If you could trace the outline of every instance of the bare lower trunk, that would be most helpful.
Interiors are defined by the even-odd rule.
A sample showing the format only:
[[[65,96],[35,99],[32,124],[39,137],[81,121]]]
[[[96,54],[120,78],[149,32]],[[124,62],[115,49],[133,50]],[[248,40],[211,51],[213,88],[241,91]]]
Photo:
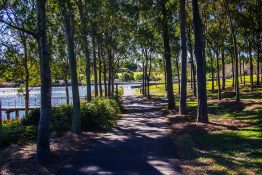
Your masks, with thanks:
[[[90,65],[91,67],[90,58],[89,45],[87,35],[88,35],[87,28],[87,22],[86,24],[87,19],[85,11],[83,7],[82,0],[78,0],[77,4],[78,6],[80,17],[81,28],[82,42],[81,42],[83,50],[85,56],[86,64],[86,77],[87,95],[87,101],[91,101],[91,77]]]
[[[216,60],[217,74],[217,80],[218,94],[218,100],[221,100],[221,93],[220,78],[220,73],[219,58],[219,54],[217,50],[216,56]]]
[[[186,19],[185,0],[180,0],[180,24],[181,42],[181,48],[182,52],[181,61],[182,62],[181,69],[181,88],[180,93],[181,91],[180,100],[179,112],[182,116],[183,115],[187,114],[186,102],[187,94],[187,48],[186,29],[186,24],[185,26]]]
[[[50,159],[50,147],[49,143],[50,133],[49,131],[51,118],[51,93],[52,89],[51,82],[50,63],[49,62],[50,60],[48,52],[47,40],[46,21],[46,13],[45,2],[47,1],[36,1],[36,10],[38,26],[38,41],[39,45],[40,67],[41,90],[41,98],[40,117],[38,129],[37,143],[37,147],[36,160],[39,162],[44,163],[49,161]]]
[[[214,65],[213,56],[211,52],[211,74],[212,88],[212,93],[214,93]]]
[[[253,79],[253,61],[252,54],[251,45],[249,51],[250,66],[250,80],[251,90],[253,93],[254,87],[253,84],[254,86]]]
[[[64,81],[65,81],[66,98],[66,102],[68,106],[70,102],[69,99],[69,94],[68,81],[66,76]]]
[[[99,92],[101,98],[103,96],[102,89],[102,68],[101,53],[101,49],[102,48],[98,47],[98,60],[99,64],[98,62],[99,66],[98,76],[99,88]]]
[[[164,54],[166,70],[167,80],[167,87],[168,105],[168,109],[174,108],[175,106],[175,102],[173,90],[172,70],[171,56],[169,40],[169,34],[167,17],[167,13],[165,4],[165,0],[161,5],[162,5],[162,13],[163,17],[162,26],[163,37],[164,45]]]
[[[226,84],[225,69],[225,59],[224,46],[221,47],[223,47],[222,50],[222,90],[225,90]]]
[[[194,29],[195,37],[195,54],[197,65],[197,78],[198,84],[198,106],[197,121],[200,122],[208,122],[207,107],[207,103],[206,84],[205,65],[205,59],[203,56],[203,43],[202,28],[200,16],[198,6],[198,0],[192,0],[193,16]]]
[[[97,62],[96,58],[97,60],[96,53],[96,47],[95,34],[93,34],[92,42],[93,50],[93,69],[94,81],[95,97],[99,96],[98,95],[98,90],[97,75],[97,64],[96,60]]]
[[[59,3],[63,17],[64,17],[64,26],[66,35],[67,43],[67,47],[69,58],[69,64],[71,79],[72,90],[73,104],[72,126],[72,131],[79,134],[81,131],[80,110],[80,101],[79,97],[78,80],[76,64],[75,48],[74,43],[74,15],[73,7],[71,3],[71,1],[63,2],[59,1]]]

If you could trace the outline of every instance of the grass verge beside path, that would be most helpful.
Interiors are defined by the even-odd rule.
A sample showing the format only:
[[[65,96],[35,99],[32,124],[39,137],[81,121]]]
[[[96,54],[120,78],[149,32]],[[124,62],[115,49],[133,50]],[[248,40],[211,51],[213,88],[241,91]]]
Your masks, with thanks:
[[[186,174],[215,174],[244,174],[251,175],[262,174],[262,103],[254,100],[243,100],[240,102],[236,102],[233,100],[225,99],[221,101],[215,100],[211,100],[208,102],[210,121],[208,124],[196,123],[195,115],[196,111],[196,102],[190,102],[190,116],[169,115],[168,118],[172,124],[174,142],[179,156],[181,160],[181,166]]]

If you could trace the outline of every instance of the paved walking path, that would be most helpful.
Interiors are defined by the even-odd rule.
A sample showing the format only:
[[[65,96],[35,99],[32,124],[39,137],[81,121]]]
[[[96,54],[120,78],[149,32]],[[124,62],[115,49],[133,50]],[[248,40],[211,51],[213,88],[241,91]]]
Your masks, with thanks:
[[[155,102],[144,100],[140,98],[132,96],[126,96],[124,101],[125,111],[121,120],[119,121],[117,126],[110,132],[105,134],[100,138],[91,142],[91,144],[84,150],[80,152],[67,164],[56,173],[62,175],[77,174],[82,175],[86,174],[93,175],[97,174],[100,175],[173,175],[180,174],[178,166],[178,162],[172,141],[170,137],[170,130],[164,118],[160,113],[161,105],[163,105],[160,100]]]

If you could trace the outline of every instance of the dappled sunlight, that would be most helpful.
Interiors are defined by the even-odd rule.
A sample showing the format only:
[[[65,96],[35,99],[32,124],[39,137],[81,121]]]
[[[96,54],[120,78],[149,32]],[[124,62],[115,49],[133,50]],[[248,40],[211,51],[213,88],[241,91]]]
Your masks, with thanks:
[[[58,174],[73,174],[108,174],[112,175],[119,174],[130,174],[142,175],[146,174],[163,175],[171,175],[180,174],[178,160],[176,157],[176,151],[173,146],[173,143],[170,137],[171,129],[160,111],[163,100],[161,103],[133,97],[127,97],[125,103],[125,112],[122,117],[118,122],[118,126],[113,128],[111,132],[107,133],[101,134],[101,138],[92,141],[88,148],[78,154],[59,171]]]

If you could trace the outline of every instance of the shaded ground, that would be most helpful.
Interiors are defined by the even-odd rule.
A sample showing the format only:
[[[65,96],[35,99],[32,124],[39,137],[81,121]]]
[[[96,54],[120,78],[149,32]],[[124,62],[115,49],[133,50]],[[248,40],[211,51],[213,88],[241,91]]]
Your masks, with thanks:
[[[178,156],[181,160],[180,164],[185,174],[194,174],[198,175],[207,174],[212,174],[216,175],[221,174],[236,174],[251,175],[262,174],[262,115],[262,103],[259,101],[251,99],[244,99],[239,102],[229,99],[225,99],[221,100],[210,100],[208,103],[210,122],[206,124],[202,123],[196,123],[196,102],[190,103],[189,111],[190,115],[189,116],[169,115],[169,121],[173,123],[173,130],[174,142],[177,150]]]
[[[5,149],[0,151],[0,173],[1,175],[32,174],[51,174],[57,171],[59,167],[60,167],[70,159],[74,154],[88,145],[91,138],[95,138],[97,134],[90,132],[86,132],[78,135],[68,132],[63,137],[52,139],[50,140],[51,154],[52,159],[50,163],[44,166],[42,165],[38,165],[35,160],[36,144],[32,143],[27,145],[17,146],[19,145],[12,145]]]
[[[80,152],[69,162],[62,167],[57,173],[62,175],[67,174],[99,174],[122,175],[128,174],[137,175],[171,175],[180,174],[176,154],[170,134],[171,131],[165,119],[162,115],[160,111],[164,103],[160,100],[148,101],[140,98],[130,97],[125,97],[124,103],[125,111],[122,119],[118,122],[118,126],[114,128],[111,132],[105,134],[99,139],[92,141],[86,149]]]

